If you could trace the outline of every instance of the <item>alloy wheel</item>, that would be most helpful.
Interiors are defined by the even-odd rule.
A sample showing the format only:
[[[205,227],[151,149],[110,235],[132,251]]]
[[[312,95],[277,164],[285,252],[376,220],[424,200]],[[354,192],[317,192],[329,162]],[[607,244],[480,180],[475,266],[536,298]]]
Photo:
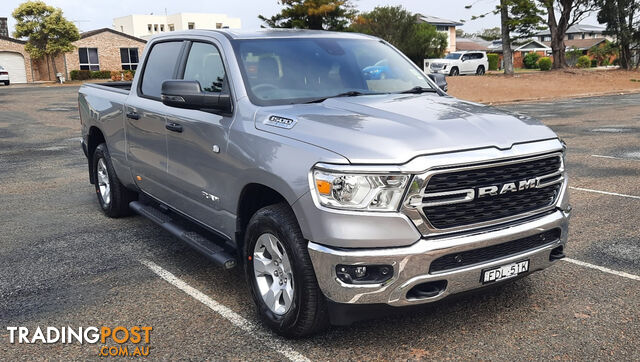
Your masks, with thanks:
[[[258,237],[254,248],[253,257],[253,266],[256,282],[260,296],[269,309],[274,313],[278,315],[283,315],[291,308],[294,296],[294,284],[293,273],[290,260],[282,243],[277,237],[269,233],[264,233]]]

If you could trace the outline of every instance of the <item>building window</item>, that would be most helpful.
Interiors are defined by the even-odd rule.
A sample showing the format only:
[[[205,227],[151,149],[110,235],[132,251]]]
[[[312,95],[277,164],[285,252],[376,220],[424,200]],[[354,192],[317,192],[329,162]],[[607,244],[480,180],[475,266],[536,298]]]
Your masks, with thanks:
[[[122,70],[136,70],[138,65],[139,60],[138,53],[138,48],[120,48],[121,61],[122,65]]]
[[[585,39],[586,34],[584,33],[581,34],[581,39]]]
[[[101,69],[99,67],[98,52],[97,48],[79,48],[78,50],[79,56],[79,60],[80,70],[86,70],[97,71]]]
[[[168,27],[169,27],[169,31],[175,31],[175,27],[174,24],[169,24]]]
[[[449,31],[449,27],[447,26],[440,25],[436,25],[436,30],[439,31],[445,32]]]
[[[216,29],[220,29],[224,26],[223,25],[222,23],[216,23]]]
[[[574,40],[574,34],[568,34],[568,40]]]
[[[158,32],[158,24],[154,24],[154,31],[157,32]]]
[[[164,29],[164,24],[160,24],[160,31],[163,32],[164,32],[164,31],[165,27]]]
[[[148,30],[150,34],[152,31],[152,24],[148,24]]]
[[[188,25],[188,29],[193,30],[191,29],[195,29],[195,23],[191,22],[189,22]]]

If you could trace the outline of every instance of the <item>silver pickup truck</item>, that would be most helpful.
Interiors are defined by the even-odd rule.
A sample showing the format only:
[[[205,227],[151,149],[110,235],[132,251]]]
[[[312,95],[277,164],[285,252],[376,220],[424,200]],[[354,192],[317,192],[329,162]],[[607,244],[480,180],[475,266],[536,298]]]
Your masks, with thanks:
[[[247,32],[198,30],[172,33],[151,39],[132,83],[86,84],[78,91],[84,150],[88,160],[90,182],[94,184],[100,206],[108,217],[122,217],[133,211],[148,218],[226,269],[242,266],[259,314],[266,324],[282,335],[299,336],[315,333],[330,324],[348,324],[364,311],[434,302],[454,294],[499,284],[547,267],[564,256],[570,210],[564,165],[565,145],[552,131],[536,120],[449,97],[412,62],[384,40],[359,34],[288,30]]]

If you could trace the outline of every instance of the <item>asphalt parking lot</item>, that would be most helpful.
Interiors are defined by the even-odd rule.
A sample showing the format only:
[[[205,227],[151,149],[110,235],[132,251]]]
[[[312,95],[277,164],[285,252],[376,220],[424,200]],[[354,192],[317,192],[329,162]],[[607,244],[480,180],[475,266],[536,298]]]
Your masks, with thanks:
[[[97,344],[10,344],[6,327],[134,325],[152,326],[150,357],[161,359],[337,359],[442,359],[537,360],[560,359],[593,360],[640,360],[640,94],[542,103],[509,105],[504,108],[540,118],[569,143],[568,168],[574,210],[567,252],[570,261],[562,261],[552,268],[498,288],[423,307],[412,312],[361,322],[349,327],[334,328],[313,338],[289,341],[274,336],[259,324],[240,269],[224,273],[202,256],[140,216],[116,220],[105,218],[96,203],[94,187],[88,183],[85,159],[79,144],[79,119],[76,101],[78,87],[26,88],[1,87],[0,92],[0,330],[0,359],[85,359],[99,356]]]

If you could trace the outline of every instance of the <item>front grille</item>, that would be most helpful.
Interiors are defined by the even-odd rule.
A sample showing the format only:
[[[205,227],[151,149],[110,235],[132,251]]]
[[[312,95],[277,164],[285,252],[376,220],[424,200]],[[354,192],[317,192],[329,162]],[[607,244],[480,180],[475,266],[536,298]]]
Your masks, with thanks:
[[[460,268],[508,257],[526,252],[551,243],[556,241],[561,237],[561,232],[559,228],[523,238],[503,243],[482,248],[445,255],[434,260],[430,266],[429,273],[434,273],[447,271],[453,269]]]
[[[549,186],[540,188],[531,188],[514,192],[507,192],[501,195],[483,197],[464,202],[432,206],[425,206],[421,209],[429,222],[435,229],[447,229],[482,223],[507,218],[540,210],[550,206],[555,202],[561,189],[561,182]],[[561,169],[562,164],[560,156],[554,155],[549,157],[518,163],[498,165],[468,170],[447,172],[434,174],[429,180],[425,190],[425,194],[438,193],[457,190],[473,189],[477,192],[479,188],[513,183],[517,185],[521,181],[556,173]],[[435,200],[425,198],[422,202],[427,202]],[[555,180],[561,177],[556,175]],[[544,178],[544,182],[550,181]]]
[[[430,68],[435,70],[440,69],[442,69],[444,66],[444,64],[440,63],[431,63]]]

